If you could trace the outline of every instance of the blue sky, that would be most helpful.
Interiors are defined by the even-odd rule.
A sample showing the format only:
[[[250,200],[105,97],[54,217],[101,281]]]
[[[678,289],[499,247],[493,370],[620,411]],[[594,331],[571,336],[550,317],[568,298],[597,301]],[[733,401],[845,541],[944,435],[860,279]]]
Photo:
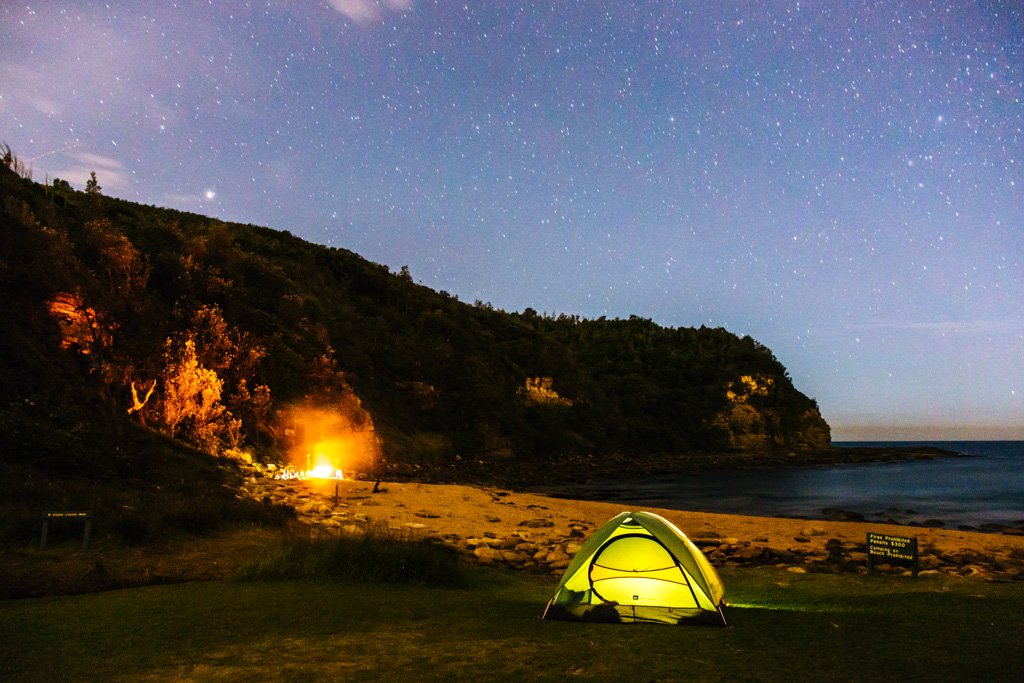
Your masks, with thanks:
[[[396,270],[405,264],[422,284],[504,309],[616,317],[640,315],[670,326],[722,326],[772,347],[801,390],[817,399],[837,438],[1024,437],[1024,15],[1015,2],[819,2],[471,2],[372,0],[229,2],[25,2],[0,6],[0,138],[31,164],[36,180],[64,178],[80,189],[93,169],[107,194],[285,230],[317,243],[345,247]]]

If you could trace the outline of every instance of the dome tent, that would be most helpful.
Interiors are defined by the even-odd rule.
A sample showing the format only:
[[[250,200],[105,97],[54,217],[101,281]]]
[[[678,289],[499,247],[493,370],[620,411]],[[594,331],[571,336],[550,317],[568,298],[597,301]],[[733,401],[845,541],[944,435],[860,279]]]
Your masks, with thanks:
[[[585,542],[567,569],[545,609],[542,618],[608,622],[649,622],[675,624],[693,622],[726,625],[722,611],[724,589],[715,569],[699,549],[672,523],[656,514],[645,512],[623,512],[606,523]]]

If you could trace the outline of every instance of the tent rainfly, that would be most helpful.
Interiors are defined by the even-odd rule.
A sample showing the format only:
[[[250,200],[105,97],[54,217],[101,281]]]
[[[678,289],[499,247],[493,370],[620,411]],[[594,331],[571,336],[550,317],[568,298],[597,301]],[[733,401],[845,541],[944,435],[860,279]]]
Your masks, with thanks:
[[[700,550],[672,523],[656,514],[645,512],[623,512],[598,529],[583,545],[567,569],[545,609],[541,618],[604,622],[705,623],[726,625],[722,610],[724,590],[717,572]]]

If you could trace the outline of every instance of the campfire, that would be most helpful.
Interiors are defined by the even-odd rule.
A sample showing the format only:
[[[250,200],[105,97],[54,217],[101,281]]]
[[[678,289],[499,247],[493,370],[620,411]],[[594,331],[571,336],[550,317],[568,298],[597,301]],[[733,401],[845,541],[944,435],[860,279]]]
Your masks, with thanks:
[[[289,465],[279,470],[274,478],[281,479],[326,479],[345,480],[344,474],[342,469],[335,469],[330,465],[320,465],[308,470],[301,470]]]
[[[322,479],[341,480],[345,479],[343,469],[337,465],[343,452],[337,439],[314,444],[312,450],[306,453],[304,457],[304,466],[297,466],[291,463],[278,471],[276,478],[289,480]]]
[[[306,480],[344,480],[346,471],[368,471],[376,460],[379,445],[371,423],[367,420],[360,422],[341,412],[321,407],[292,407],[287,416],[285,434],[289,439],[288,456],[289,464],[278,471],[276,478],[281,479]]]

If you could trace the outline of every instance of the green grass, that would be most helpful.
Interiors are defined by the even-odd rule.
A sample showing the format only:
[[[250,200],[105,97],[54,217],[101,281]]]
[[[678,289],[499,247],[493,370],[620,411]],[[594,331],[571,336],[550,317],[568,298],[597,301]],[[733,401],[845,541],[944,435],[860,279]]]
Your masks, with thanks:
[[[945,579],[905,579],[828,575],[794,575],[772,570],[742,570],[723,573],[733,607],[727,609],[730,627],[586,624],[538,620],[555,580],[499,571],[473,571],[464,588],[427,588],[405,585],[287,581],[182,584],[88,595],[0,603],[0,679],[9,680],[382,680],[526,680],[851,681],[1017,681],[1024,664],[1019,641],[1024,630],[1024,585]]]

